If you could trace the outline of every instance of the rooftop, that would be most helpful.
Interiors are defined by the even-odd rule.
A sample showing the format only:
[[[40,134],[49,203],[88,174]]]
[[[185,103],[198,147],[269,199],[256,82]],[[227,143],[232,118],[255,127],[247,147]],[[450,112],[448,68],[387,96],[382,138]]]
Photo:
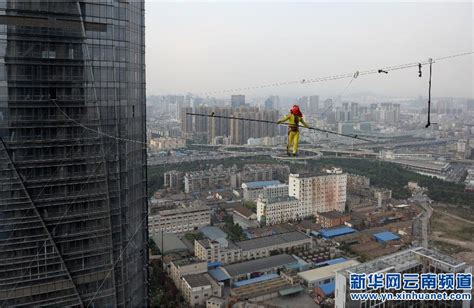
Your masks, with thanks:
[[[297,273],[301,278],[307,281],[312,281],[326,279],[330,277],[335,276],[335,272],[339,270],[348,268],[359,264],[359,262],[355,260],[348,260],[345,261],[326,266]]]
[[[400,272],[423,264],[421,258],[426,257],[433,261],[446,272],[452,272],[463,271],[466,264],[465,262],[459,261],[449,256],[421,247],[416,247],[405,250],[381,257],[371,261],[348,268],[341,272],[346,275],[350,273],[362,273],[385,272]]]
[[[324,266],[337,264],[340,263],[347,261],[347,259],[340,257],[341,258],[337,258],[321,262],[315,264],[316,267],[320,267]]]
[[[281,254],[263,258],[257,259],[234,264],[227,265],[223,267],[224,271],[228,273],[231,276],[237,276],[249,273],[260,271],[267,269],[283,267],[290,264],[297,262],[297,260],[290,255],[286,254]]]
[[[263,275],[258,277],[252,278],[245,280],[234,282],[234,286],[237,287],[243,286],[255,283],[273,279],[281,277],[277,274],[269,274],[267,275]]]
[[[373,236],[376,240],[384,242],[388,241],[397,240],[401,238],[397,235],[393,233],[388,231],[386,231],[382,232],[373,234]]]
[[[309,172],[310,171],[302,173],[296,174],[290,174],[290,177],[301,178],[309,178],[325,176],[338,176],[345,175],[345,173],[329,173],[317,171],[313,171]]]
[[[356,230],[346,226],[342,226],[344,227],[333,228],[331,229],[323,229],[318,232],[323,236],[323,237],[328,238],[339,236],[351,233],[357,232]]]
[[[329,282],[331,283],[321,284],[319,287],[323,292],[326,296],[328,296],[334,293],[335,289],[335,282]]]
[[[205,226],[201,228],[198,231],[204,234],[204,236],[212,240],[225,239],[227,238],[227,234],[219,228],[214,226]]]
[[[292,287],[284,289],[283,289],[278,292],[280,296],[285,296],[297,293],[304,291],[304,288],[301,286],[297,285],[297,286]]]
[[[180,214],[188,214],[206,211],[209,211],[209,208],[206,206],[201,205],[201,206],[178,207],[173,209],[169,209],[161,210],[158,211],[160,216],[164,216]]]
[[[190,274],[192,275],[187,275],[183,276],[183,278],[191,288],[199,287],[204,286],[211,285],[211,282],[206,274]]]
[[[173,263],[177,266],[184,266],[193,264],[206,263],[207,265],[207,262],[199,260],[193,257],[193,258],[184,259],[174,260],[171,262]]]
[[[188,250],[186,246],[178,237],[176,234],[168,233],[164,233],[163,236],[161,232],[160,231],[159,233],[152,233],[151,237],[156,244],[162,253],[167,253],[183,251],[187,251]],[[163,238],[164,246],[163,248],[162,237]]]
[[[272,186],[282,184],[280,181],[274,180],[272,181],[263,181],[247,182],[242,184],[242,188],[252,189],[256,189],[263,188],[268,186]]]
[[[235,242],[235,245],[239,247],[244,251],[252,250],[265,247],[278,245],[283,244],[290,242],[303,240],[312,238],[305,234],[298,231],[292,231],[294,232],[283,233],[265,236],[247,240]]]
[[[217,268],[208,271],[209,275],[213,277],[216,280],[220,282],[223,281],[230,279],[230,276],[225,273],[221,268]]]
[[[349,214],[342,213],[335,211],[328,211],[330,212],[318,213],[318,216],[321,216],[330,219],[335,219],[348,216]]]
[[[234,208],[234,212],[236,212],[244,217],[249,217],[255,214],[254,212],[247,208],[241,205],[238,206]]]

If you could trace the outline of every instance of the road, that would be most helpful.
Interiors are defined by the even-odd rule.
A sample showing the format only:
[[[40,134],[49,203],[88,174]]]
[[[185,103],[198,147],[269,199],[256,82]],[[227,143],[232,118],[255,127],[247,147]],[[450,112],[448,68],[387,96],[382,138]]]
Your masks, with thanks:
[[[442,214],[450,217],[467,223],[472,224],[474,225],[474,221],[466,219],[450,213],[442,211],[437,210],[437,212],[442,213]]]
[[[472,242],[463,241],[449,238],[443,238],[439,231],[438,234],[433,234],[432,237],[433,240],[444,242],[449,244],[459,246],[470,250],[474,250],[474,243]]]
[[[412,199],[423,209],[423,212],[419,218],[420,228],[421,229],[419,241],[420,246],[425,247],[423,248],[428,248],[429,234],[429,227],[430,219],[433,213],[433,210],[429,203],[429,199],[426,195],[420,194],[416,194],[418,195],[414,195]]]
[[[427,203],[420,203],[420,205],[425,211],[421,218],[422,225],[421,240],[421,246],[425,248],[428,248],[429,233],[429,224],[431,216],[433,212],[433,210],[431,206]]]
[[[458,183],[462,181],[464,176],[466,172],[466,168],[464,165],[460,164],[452,163],[450,167],[450,169],[447,173],[446,180],[452,182]]]

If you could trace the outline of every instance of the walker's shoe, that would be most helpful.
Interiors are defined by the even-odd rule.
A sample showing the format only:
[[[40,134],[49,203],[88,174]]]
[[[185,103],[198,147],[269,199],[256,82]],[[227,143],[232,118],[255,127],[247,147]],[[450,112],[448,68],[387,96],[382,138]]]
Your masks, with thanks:
[[[287,156],[291,157],[292,155],[288,150],[287,152]]]
[[[297,157],[299,155],[297,153],[293,153],[293,157]]]

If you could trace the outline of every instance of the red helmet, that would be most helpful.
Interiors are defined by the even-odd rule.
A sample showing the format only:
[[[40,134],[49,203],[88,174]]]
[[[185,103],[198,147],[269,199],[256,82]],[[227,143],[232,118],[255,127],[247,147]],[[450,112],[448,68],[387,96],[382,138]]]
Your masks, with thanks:
[[[290,110],[290,112],[294,115],[301,117],[303,117],[303,115],[300,110],[298,105],[293,105],[293,106]]]

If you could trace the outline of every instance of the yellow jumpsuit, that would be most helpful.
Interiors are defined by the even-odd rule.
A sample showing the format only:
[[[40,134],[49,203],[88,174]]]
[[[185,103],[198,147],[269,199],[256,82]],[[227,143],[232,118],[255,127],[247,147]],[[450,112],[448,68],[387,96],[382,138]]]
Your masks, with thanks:
[[[299,136],[299,122],[300,122],[307,128],[308,126],[301,116],[299,117],[291,113],[288,114],[288,115],[278,121],[277,123],[281,123],[288,122],[289,126],[288,127],[288,138],[287,151],[289,154],[292,147],[292,155],[296,155],[298,150]]]

